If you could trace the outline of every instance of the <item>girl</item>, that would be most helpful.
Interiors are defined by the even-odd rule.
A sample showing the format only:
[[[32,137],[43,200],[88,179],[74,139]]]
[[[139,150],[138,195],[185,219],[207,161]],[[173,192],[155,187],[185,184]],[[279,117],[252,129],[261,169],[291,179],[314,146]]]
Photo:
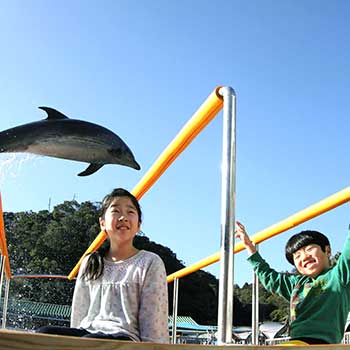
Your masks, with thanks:
[[[166,273],[163,262],[158,255],[144,250],[139,251],[133,245],[133,239],[140,229],[142,215],[139,203],[133,195],[124,189],[118,188],[105,197],[102,202],[102,213],[99,219],[101,230],[105,231],[108,236],[107,245],[84,258],[77,279],[73,296],[71,319],[71,328],[50,326],[40,328],[37,332],[85,337],[102,338],[162,343],[168,343],[168,309]]]

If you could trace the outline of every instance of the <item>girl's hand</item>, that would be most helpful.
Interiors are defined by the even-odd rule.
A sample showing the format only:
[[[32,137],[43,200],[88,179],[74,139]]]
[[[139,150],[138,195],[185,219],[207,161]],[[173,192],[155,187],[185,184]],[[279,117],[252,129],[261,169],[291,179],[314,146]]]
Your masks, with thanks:
[[[243,244],[247,250],[249,255],[251,255],[256,252],[256,248],[254,244],[250,239],[247,233],[243,224],[238,221],[236,221],[235,237],[241,240]]]

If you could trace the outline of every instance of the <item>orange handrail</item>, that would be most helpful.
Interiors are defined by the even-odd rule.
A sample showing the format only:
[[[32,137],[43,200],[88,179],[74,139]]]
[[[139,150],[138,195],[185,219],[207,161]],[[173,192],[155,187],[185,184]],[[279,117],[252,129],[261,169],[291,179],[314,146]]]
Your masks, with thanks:
[[[223,99],[219,92],[220,86],[213,91],[172,141],[161,154],[148,171],[134,188],[132,192],[138,200],[139,200],[159,178],[173,162],[185,149],[202,130],[217,114],[223,108]],[[85,252],[68,276],[68,279],[72,279],[78,272],[83,258],[88,254],[96,250],[103,242],[106,238],[106,232],[101,231]]]
[[[68,276],[64,275],[59,275],[41,274],[21,274],[19,275],[14,275],[13,274],[12,279],[65,279],[66,281],[67,277]]]
[[[257,244],[298,225],[345,203],[350,201],[350,187],[348,187],[312,205],[265,229],[254,234],[251,238],[252,241]],[[220,251],[212,255],[197,262],[187,267],[177,271],[167,276],[168,283],[172,282],[176,278],[180,278],[190,274],[216,262],[220,260]],[[234,253],[237,253],[245,249],[244,245],[239,241],[234,248]]]
[[[11,278],[11,271],[7,246],[4,223],[2,206],[1,193],[0,194],[0,247],[1,253],[5,258],[5,270],[6,276],[8,280]]]

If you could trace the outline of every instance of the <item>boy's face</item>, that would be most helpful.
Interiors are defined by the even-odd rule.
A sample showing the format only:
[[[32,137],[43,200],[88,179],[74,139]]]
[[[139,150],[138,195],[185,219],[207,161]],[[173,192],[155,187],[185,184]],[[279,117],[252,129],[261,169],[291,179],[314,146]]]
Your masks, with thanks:
[[[330,267],[329,256],[330,258],[330,247],[326,245],[325,252],[323,252],[320,246],[316,244],[310,244],[304,247],[303,247],[296,251],[293,255],[294,264],[300,274],[311,277],[311,278],[315,278],[324,271]]]

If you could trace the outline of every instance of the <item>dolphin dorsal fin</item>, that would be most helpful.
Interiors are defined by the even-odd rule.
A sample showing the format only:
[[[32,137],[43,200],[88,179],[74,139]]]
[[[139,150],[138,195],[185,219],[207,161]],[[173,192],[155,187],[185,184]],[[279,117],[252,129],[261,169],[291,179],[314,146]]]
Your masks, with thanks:
[[[37,108],[44,110],[47,114],[48,115],[46,119],[48,120],[53,119],[70,119],[62,113],[53,108],[42,106]]]

